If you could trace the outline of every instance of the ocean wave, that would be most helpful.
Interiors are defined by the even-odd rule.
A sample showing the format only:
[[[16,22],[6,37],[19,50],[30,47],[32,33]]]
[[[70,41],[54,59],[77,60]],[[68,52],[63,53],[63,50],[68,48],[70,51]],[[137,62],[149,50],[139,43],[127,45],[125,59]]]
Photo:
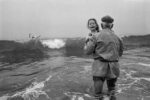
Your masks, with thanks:
[[[32,39],[28,41],[24,42],[11,41],[5,40],[1,40],[0,43],[0,62],[16,63],[31,59],[32,60],[38,60],[55,54],[50,53],[50,51],[57,51],[61,52],[62,55],[62,52],[64,56],[84,56],[83,48],[85,39],[83,38],[73,38],[59,39],[55,38],[57,39],[47,39],[43,40],[37,39]],[[49,51],[49,55],[48,53]]]
[[[50,40],[43,40],[42,43],[43,45],[51,49],[59,49],[65,46],[65,41],[62,39],[52,39]]]
[[[48,47],[50,49],[57,49],[66,48],[79,49],[83,49],[85,39],[83,38],[71,38],[59,39],[55,38],[57,39],[49,39],[43,40],[41,41],[44,46],[44,47]]]
[[[37,60],[44,59],[42,58],[48,57],[48,56],[45,51],[46,49],[42,44],[40,41],[35,40],[31,40],[23,43],[14,41],[3,40],[3,42],[1,39],[0,44],[0,62],[9,63],[17,63],[25,61],[30,59],[31,60]]]
[[[24,42],[13,41],[5,40],[0,40],[0,52],[5,51],[10,51],[16,48],[21,48],[36,49],[47,49],[45,48],[49,49],[47,48],[52,49],[60,49],[65,47],[69,48],[80,49],[82,48],[82,50],[84,45],[85,39],[86,38],[70,38],[60,39],[54,38],[56,39],[46,39],[38,40],[40,39],[36,40],[32,39],[28,41]]]
[[[66,41],[65,50],[66,52],[66,56],[73,56],[84,57],[85,56],[84,53],[83,46],[84,48],[85,38],[75,38],[73,39],[67,39]]]

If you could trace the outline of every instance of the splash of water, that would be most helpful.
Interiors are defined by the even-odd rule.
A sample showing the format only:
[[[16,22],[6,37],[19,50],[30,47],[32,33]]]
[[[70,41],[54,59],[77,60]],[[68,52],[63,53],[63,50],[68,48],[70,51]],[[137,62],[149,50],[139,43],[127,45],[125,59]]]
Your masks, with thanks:
[[[50,40],[43,40],[42,43],[44,46],[47,46],[52,49],[57,49],[61,48],[65,46],[65,41],[61,39],[52,39]]]
[[[87,100],[84,98],[88,98],[96,100],[95,99],[95,97],[85,93],[75,92],[65,92],[67,93],[63,93],[70,98],[72,100]],[[105,100],[109,100],[109,97],[105,95],[104,97],[103,95],[104,99]]]
[[[84,100],[83,96],[88,95],[90,97],[88,94],[85,94],[77,92],[68,92],[64,93],[66,96],[70,97],[71,100]]]

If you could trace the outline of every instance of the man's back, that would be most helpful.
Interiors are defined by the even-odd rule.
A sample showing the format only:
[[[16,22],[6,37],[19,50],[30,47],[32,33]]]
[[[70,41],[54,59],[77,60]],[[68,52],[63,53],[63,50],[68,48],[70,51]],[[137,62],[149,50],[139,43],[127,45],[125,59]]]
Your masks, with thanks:
[[[119,46],[123,44],[119,42],[121,42],[121,41],[114,33],[112,30],[108,29],[104,29],[100,31],[100,33],[97,37],[97,41],[95,51],[95,55],[96,55],[103,58],[104,59],[110,61],[118,61],[119,59],[120,54],[121,50],[121,46]]]

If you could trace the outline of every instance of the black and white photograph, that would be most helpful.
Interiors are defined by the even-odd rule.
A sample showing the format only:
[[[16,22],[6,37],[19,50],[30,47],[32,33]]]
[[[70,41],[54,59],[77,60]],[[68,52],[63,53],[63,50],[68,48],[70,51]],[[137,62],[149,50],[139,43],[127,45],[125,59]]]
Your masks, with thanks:
[[[0,100],[150,100],[150,0],[0,0]]]

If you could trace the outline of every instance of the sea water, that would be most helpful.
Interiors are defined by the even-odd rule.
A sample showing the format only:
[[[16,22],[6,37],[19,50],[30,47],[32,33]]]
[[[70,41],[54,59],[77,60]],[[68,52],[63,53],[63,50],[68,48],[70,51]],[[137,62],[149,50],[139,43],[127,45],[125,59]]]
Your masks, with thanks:
[[[84,54],[83,49],[84,43],[84,39],[80,38],[74,38],[66,39],[45,39],[38,41],[28,41],[24,43],[20,42],[12,41],[0,41],[0,46],[1,44],[0,51],[0,100],[92,100],[91,98],[93,93],[93,89],[92,72],[91,74],[93,60],[89,57]],[[149,64],[150,60],[148,57],[140,56],[136,55],[136,52],[128,51],[120,60],[120,76],[118,79],[116,87],[116,96],[118,100],[150,100],[150,68]],[[103,91],[107,92],[107,87],[105,83]],[[144,48],[143,50],[140,48],[138,52],[144,53]]]

